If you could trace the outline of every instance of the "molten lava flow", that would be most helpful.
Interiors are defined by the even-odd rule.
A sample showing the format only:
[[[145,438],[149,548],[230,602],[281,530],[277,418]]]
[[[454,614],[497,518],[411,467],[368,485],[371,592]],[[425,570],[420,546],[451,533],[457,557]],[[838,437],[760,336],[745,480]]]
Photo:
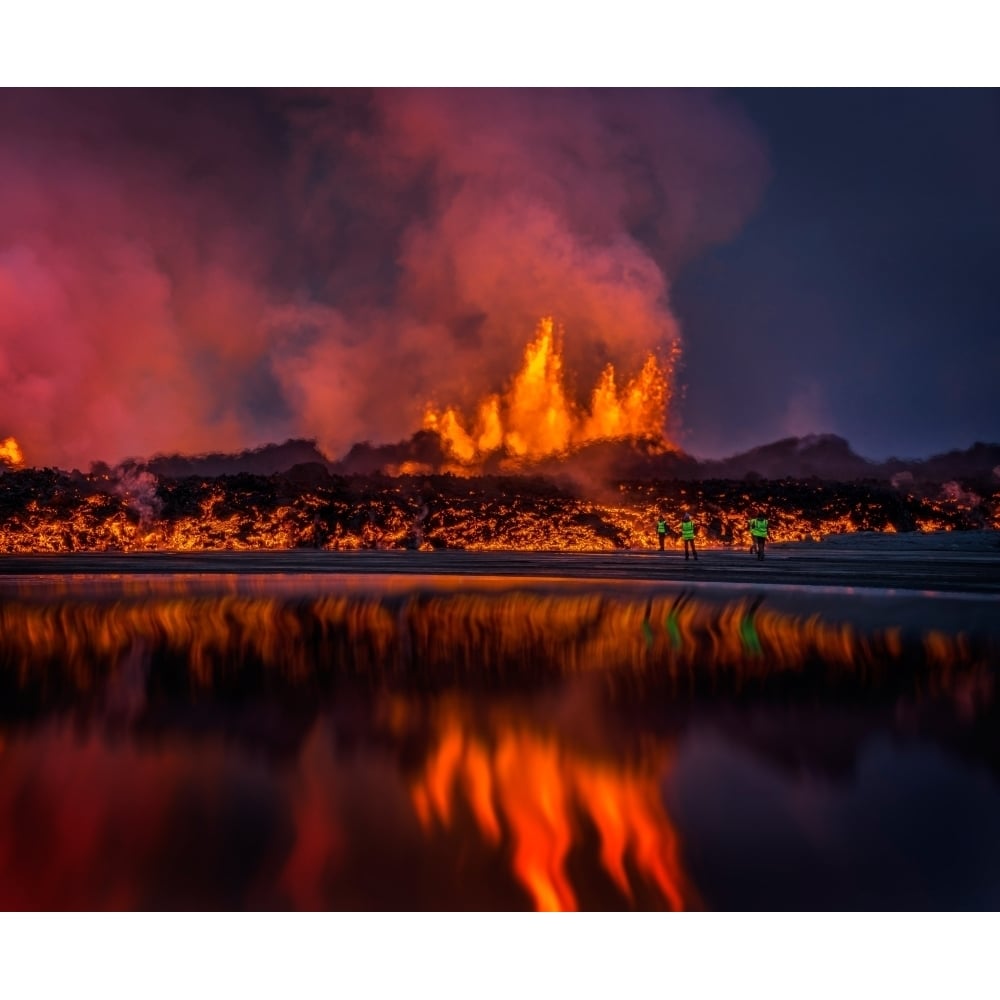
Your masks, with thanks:
[[[534,340],[526,347],[522,366],[505,394],[487,396],[479,405],[474,419],[469,426],[455,407],[426,409],[423,426],[438,433],[448,454],[456,461],[467,466],[481,461],[488,455],[503,449],[516,459],[534,460],[563,454],[576,447],[602,440],[647,438],[667,448],[664,427],[670,394],[670,377],[676,357],[676,346],[664,365],[651,353],[639,374],[619,390],[614,367],[608,363],[592,393],[589,410],[583,411],[569,399],[564,383],[560,337],[552,317],[541,319]]]
[[[901,495],[898,490],[868,485],[793,481],[668,481],[637,478],[607,483],[597,499],[574,495],[554,484],[524,477],[507,450],[492,473],[476,477],[476,467],[451,458],[450,474],[439,474],[416,460],[397,467],[402,479],[359,476],[306,485],[276,475],[145,480],[140,476],[109,483],[106,474],[70,475],[51,469],[7,469],[0,481],[0,553],[91,551],[190,551],[290,549],[441,549],[590,552],[657,548],[656,521],[663,512],[668,516],[667,546],[680,549],[679,512],[691,510],[701,547],[749,547],[748,519],[760,508],[768,512],[770,541],[777,543],[819,540],[833,533],[1000,529],[1000,485],[979,495]],[[611,434],[626,414],[639,421],[652,396],[642,386],[656,381],[658,368],[649,363],[630,393],[619,394],[608,375],[598,387],[589,419]],[[453,450],[474,461],[503,439],[501,399],[493,396],[482,406],[479,438],[465,432],[454,410],[441,415],[439,425],[448,428]],[[587,454],[572,454],[579,470],[589,468]],[[592,455],[597,481],[604,455]]]
[[[16,439],[12,437],[8,437],[0,442],[0,464],[6,464],[12,468],[20,468],[24,463],[24,459],[22,451]]]

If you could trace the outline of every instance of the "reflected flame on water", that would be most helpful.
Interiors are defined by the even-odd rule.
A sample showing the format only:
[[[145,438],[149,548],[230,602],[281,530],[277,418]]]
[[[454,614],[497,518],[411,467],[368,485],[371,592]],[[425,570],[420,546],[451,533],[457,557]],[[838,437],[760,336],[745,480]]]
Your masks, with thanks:
[[[7,910],[47,910],[134,909],[143,907],[144,867],[166,847],[172,798],[162,792],[187,783],[189,799],[217,773],[221,756],[218,752],[201,753],[197,763],[165,748],[154,758],[129,748],[111,747],[93,733],[82,736],[63,729],[38,742],[11,741],[11,754],[0,785],[0,908]]]
[[[580,904],[567,870],[568,855],[582,842],[581,820],[587,819],[598,832],[601,864],[624,898],[634,905],[636,887],[628,869],[657,889],[662,904],[676,910],[687,908],[696,898],[681,869],[678,837],[662,803],[661,784],[670,771],[670,754],[662,747],[651,748],[637,763],[594,758],[517,720],[494,713],[489,736],[479,733],[455,703],[445,702],[435,717],[436,745],[410,792],[424,830],[453,826],[459,797],[467,804],[483,839],[499,847],[507,830],[511,841],[511,865],[516,878],[530,894],[536,910],[577,910]],[[406,709],[398,702],[393,716],[398,727]]]
[[[46,676],[57,676],[80,692],[89,691],[136,646],[163,651],[183,660],[193,689],[234,682],[250,663],[295,685],[338,674],[425,684],[478,683],[492,678],[543,683],[561,675],[606,674],[611,690],[654,685],[680,693],[704,688],[734,690],[781,675],[872,685],[918,672],[934,675],[938,684],[951,685],[957,671],[981,664],[985,653],[965,636],[933,632],[905,639],[899,627],[864,633],[847,623],[790,615],[743,598],[719,604],[695,599],[690,593],[657,595],[644,600],[609,592],[561,593],[541,590],[407,593],[390,595],[336,594],[297,598],[235,594],[121,599],[112,601],[7,599],[0,606],[0,676],[22,689]],[[907,670],[888,670],[903,657]]]
[[[277,880],[278,889],[285,894],[295,909],[317,911],[325,909],[329,904],[324,885],[331,872],[342,866],[349,840],[346,817],[341,816],[341,804],[336,797],[335,780],[338,773],[337,762],[321,728],[315,725],[299,755],[297,772],[290,788],[289,804],[294,832],[292,846],[281,868]]]
[[[700,900],[684,869],[683,846],[663,799],[676,762],[669,739],[649,733],[614,734],[615,705],[669,704],[693,695],[728,696],[791,678],[811,697],[832,692],[945,695],[965,720],[979,716],[995,697],[996,651],[965,636],[931,630],[911,636],[896,628],[866,634],[846,624],[793,616],[744,598],[717,604],[669,591],[644,598],[609,591],[406,591],[379,595],[145,594],[140,587],[129,595],[90,600],[61,593],[57,604],[23,595],[0,603],[0,693],[8,722],[0,730],[0,907],[131,908],[170,894],[143,896],[143,883],[170,852],[170,831],[191,816],[216,829],[206,864],[217,864],[235,805],[218,806],[219,789],[266,780],[212,732],[191,743],[184,709],[275,704],[288,692],[305,692],[294,705],[311,705],[290,773],[283,757],[277,808],[288,812],[285,833],[260,848],[260,866],[239,905],[362,906],[364,882],[342,888],[365,832],[347,787],[362,787],[411,819],[410,838],[465,837],[501,865],[501,876],[539,910],[585,908],[597,890],[635,907],[697,908]],[[379,766],[347,765],[317,714],[330,685],[346,677],[364,691],[363,759]],[[590,701],[544,702],[509,694],[526,686],[536,698],[589,692]],[[78,711],[83,735],[74,736],[60,714],[68,704]],[[36,742],[24,734],[52,719],[57,736]],[[110,734],[148,734],[137,743],[100,739],[102,718]],[[122,830],[129,830],[128,857],[111,864]],[[162,670],[178,671],[183,683],[162,691]],[[580,873],[599,871],[602,889]]]

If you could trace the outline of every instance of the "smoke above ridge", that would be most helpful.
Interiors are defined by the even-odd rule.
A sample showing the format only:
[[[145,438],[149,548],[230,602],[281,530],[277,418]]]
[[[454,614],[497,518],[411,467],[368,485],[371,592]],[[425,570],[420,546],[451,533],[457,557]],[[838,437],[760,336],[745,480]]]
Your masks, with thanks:
[[[0,92],[0,435],[15,437],[29,464],[66,466],[159,453],[235,450],[289,437],[310,437],[334,457],[357,441],[397,441],[417,429],[427,404],[470,406],[514,375],[540,315],[554,315],[564,328],[567,382],[585,394],[606,362],[631,375],[650,351],[666,351],[681,335],[668,303],[672,278],[687,259],[736,233],[756,204],[768,170],[763,146],[746,121],[712,95],[685,91],[371,91],[367,92],[135,91],[12,91]]]

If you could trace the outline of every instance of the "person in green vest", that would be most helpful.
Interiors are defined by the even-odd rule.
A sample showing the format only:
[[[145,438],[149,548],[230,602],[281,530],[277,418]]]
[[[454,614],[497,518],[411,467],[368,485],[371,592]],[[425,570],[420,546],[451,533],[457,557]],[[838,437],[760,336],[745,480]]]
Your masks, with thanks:
[[[685,560],[689,560],[689,550],[696,562],[698,558],[695,548],[694,537],[695,539],[695,526],[688,513],[685,512],[682,519],[681,526],[681,533],[684,546]]]
[[[657,521],[656,529],[659,547],[660,551],[664,551],[665,542],[667,531],[667,523],[665,515],[661,514]]]
[[[751,519],[749,525],[752,541],[751,551],[756,553],[758,560],[763,560],[765,544],[768,537],[768,521],[763,511],[759,511],[756,517]]]

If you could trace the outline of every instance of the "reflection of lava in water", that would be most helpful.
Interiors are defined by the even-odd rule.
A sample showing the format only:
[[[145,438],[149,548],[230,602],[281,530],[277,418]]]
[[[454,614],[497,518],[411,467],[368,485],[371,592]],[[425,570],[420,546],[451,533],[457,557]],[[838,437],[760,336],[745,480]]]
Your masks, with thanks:
[[[992,705],[995,654],[965,636],[891,629],[870,633],[737,600],[717,604],[668,593],[637,600],[623,592],[470,590],[463,588],[297,598],[258,594],[142,596],[141,587],[101,600],[67,596],[52,604],[26,594],[0,604],[0,818],[0,904],[10,908],[187,906],[333,908],[393,907],[411,891],[422,905],[532,905],[545,909],[623,905],[680,909],[701,905],[684,863],[684,846],[663,801],[674,767],[674,736],[653,728],[623,726],[616,710],[641,712],[653,700],[661,711],[703,697],[713,702],[776,691],[815,704],[836,694],[892,705],[900,694],[950,700],[962,718],[976,717]],[[333,738],[351,730],[325,716],[349,694],[361,714],[346,745]],[[439,875],[440,897],[403,884],[412,865]],[[476,886],[463,884],[454,844],[466,865],[475,856]],[[388,886],[372,887],[384,868]],[[504,890],[498,872],[520,893]]]
[[[221,690],[249,683],[324,686],[351,678],[424,690],[455,685],[545,684],[561,676],[601,674],[612,691],[654,686],[682,693],[697,690],[733,690],[795,676],[816,687],[858,685],[869,690],[912,682],[947,689],[962,671],[977,671],[989,654],[965,636],[931,631],[906,635],[897,627],[866,633],[847,623],[791,615],[743,598],[717,603],[665,592],[642,600],[614,590],[567,593],[543,588],[482,590],[441,577],[442,588],[386,595],[340,592],[300,599],[239,593],[90,600],[66,596],[52,603],[27,597],[6,599],[0,606],[0,685],[21,701],[31,693],[50,698],[61,692],[87,694],[120,669],[127,653],[139,645],[157,662],[169,662],[187,690]]]
[[[319,720],[308,729],[294,760],[265,771],[221,740],[161,733],[125,743],[113,733],[48,726],[34,738],[19,735],[4,748],[4,779],[0,787],[0,904],[4,909],[271,908],[319,909],[397,906],[400,899],[433,907],[424,887],[407,883],[399,858],[435,871],[456,905],[515,907],[530,901],[539,909],[572,909],[618,898],[631,906],[679,909],[697,902],[681,868],[679,841],[661,800],[660,782],[668,776],[670,756],[661,741],[649,739],[637,758],[581,750],[556,732],[534,728],[525,719],[495,720],[488,738],[474,734],[451,699],[428,700],[393,696],[390,714],[397,720],[431,714],[446,728],[428,748],[419,778],[383,766],[385,729],[376,723],[363,763],[336,750],[329,725]],[[451,851],[434,847],[440,821],[461,844],[465,865],[478,850],[477,870],[493,869],[488,885],[446,886],[462,879]],[[477,848],[461,818],[454,780],[462,782],[483,843]],[[497,889],[502,873],[523,888],[525,896]],[[600,837],[599,856],[588,839],[587,821]],[[402,878],[386,888],[387,872]]]
[[[669,754],[663,746],[651,743],[638,761],[620,761],[592,756],[520,721],[492,713],[490,733],[478,732],[470,717],[454,702],[442,702],[433,716],[436,744],[412,787],[413,801],[423,827],[431,833],[437,824],[452,825],[459,798],[464,796],[484,840],[499,847],[506,831],[512,841],[512,869],[540,911],[577,909],[579,900],[567,872],[567,856],[581,841],[580,822],[584,817],[594,825],[600,838],[600,862],[624,898],[634,904],[635,894],[628,868],[657,888],[661,902],[678,911],[694,898],[681,869],[678,838],[663,806],[661,784],[669,772]],[[411,706],[397,699],[389,714],[396,727],[404,728]]]
[[[274,834],[269,829],[237,829],[236,817],[246,820],[246,774],[219,743],[193,745],[178,739],[145,746],[124,741],[115,733],[55,725],[31,736],[17,734],[0,752],[0,908],[11,910],[186,908],[213,909],[253,906],[258,889],[246,846]],[[251,817],[260,822],[262,811]]]

